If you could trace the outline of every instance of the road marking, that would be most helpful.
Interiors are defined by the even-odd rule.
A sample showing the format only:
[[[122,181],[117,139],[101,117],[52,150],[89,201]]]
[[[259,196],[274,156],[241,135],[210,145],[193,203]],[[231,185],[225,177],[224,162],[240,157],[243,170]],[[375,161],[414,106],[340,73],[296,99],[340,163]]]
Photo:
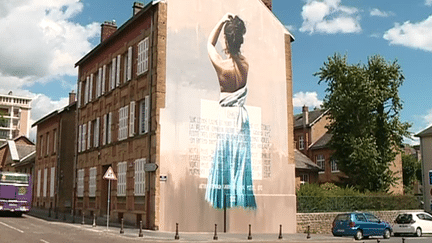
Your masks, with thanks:
[[[0,222],[0,224],[4,225],[5,226],[15,230],[21,233],[23,233],[25,232],[19,229],[14,227],[2,222]]]
[[[49,242],[42,239],[39,240],[44,243],[49,243]]]

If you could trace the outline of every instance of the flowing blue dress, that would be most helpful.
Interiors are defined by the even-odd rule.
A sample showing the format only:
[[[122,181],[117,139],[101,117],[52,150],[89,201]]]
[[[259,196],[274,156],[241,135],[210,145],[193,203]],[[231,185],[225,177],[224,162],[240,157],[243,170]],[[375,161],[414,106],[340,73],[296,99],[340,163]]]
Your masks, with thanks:
[[[212,207],[219,209],[227,208],[240,207],[248,209],[256,209],[256,203],[253,188],[251,157],[251,143],[249,117],[246,109],[244,106],[248,89],[245,87],[233,93],[221,93],[220,105],[221,112],[229,112],[229,116],[234,123],[234,127],[218,134],[217,144],[208,178],[205,197]]]

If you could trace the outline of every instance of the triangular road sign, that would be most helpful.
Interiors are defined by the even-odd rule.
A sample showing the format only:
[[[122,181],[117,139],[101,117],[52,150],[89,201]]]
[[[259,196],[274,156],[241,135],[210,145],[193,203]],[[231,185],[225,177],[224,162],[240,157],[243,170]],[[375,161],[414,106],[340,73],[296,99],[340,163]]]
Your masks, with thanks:
[[[117,179],[116,175],[115,175],[113,170],[111,166],[107,169],[107,170],[104,176],[103,177],[104,179],[113,180],[117,180]]]

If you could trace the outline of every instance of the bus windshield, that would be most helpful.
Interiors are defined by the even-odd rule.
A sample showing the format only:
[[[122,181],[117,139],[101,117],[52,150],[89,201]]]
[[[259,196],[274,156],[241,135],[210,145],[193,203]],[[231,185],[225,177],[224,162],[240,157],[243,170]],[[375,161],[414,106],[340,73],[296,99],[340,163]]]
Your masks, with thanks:
[[[27,174],[8,173],[0,173],[0,183],[11,183],[28,184],[29,182],[29,178]]]

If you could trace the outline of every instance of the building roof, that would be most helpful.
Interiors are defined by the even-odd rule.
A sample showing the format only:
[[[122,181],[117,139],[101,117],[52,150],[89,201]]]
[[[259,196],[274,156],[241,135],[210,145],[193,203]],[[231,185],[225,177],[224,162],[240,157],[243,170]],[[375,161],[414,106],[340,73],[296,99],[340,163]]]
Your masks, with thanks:
[[[35,144],[26,137],[27,136],[22,135],[17,137],[16,136],[13,140],[12,138],[12,141],[16,142],[21,139],[23,139],[27,140],[27,142],[34,145]],[[0,150],[1,149],[7,146],[8,144],[7,142],[3,144],[0,146]]]
[[[317,141],[309,146],[309,149],[314,150],[312,149],[317,149],[326,148],[332,137],[332,134],[330,133],[325,133],[324,135],[320,137]]]
[[[423,137],[432,136],[432,126],[429,127],[415,135],[417,137]]]
[[[153,5],[157,5],[160,1],[150,1],[149,3],[142,8],[139,12],[134,15],[122,25],[112,34],[106,39],[99,44],[88,53],[75,64],[75,67],[79,66],[96,52],[106,45],[111,43],[110,42],[109,40],[120,34],[122,30],[129,26],[133,21],[143,14],[148,14],[146,13]]]
[[[76,106],[77,101],[75,101],[60,109],[56,110],[55,110],[47,115],[43,117],[34,123],[33,123],[31,127],[37,126],[38,124],[42,123],[47,120],[51,118],[56,116],[56,115],[60,114],[65,111],[67,111],[74,108],[73,107],[75,104]]]
[[[309,122],[308,122],[307,126],[311,126],[317,122],[320,118],[326,114],[328,110],[318,109],[314,109],[316,110],[309,111],[308,114],[308,118]],[[303,126],[303,113],[301,113],[294,116],[294,128],[301,127]]]
[[[296,149],[295,150],[295,168],[298,169],[307,169],[316,171],[323,170],[305,155],[301,152]]]

